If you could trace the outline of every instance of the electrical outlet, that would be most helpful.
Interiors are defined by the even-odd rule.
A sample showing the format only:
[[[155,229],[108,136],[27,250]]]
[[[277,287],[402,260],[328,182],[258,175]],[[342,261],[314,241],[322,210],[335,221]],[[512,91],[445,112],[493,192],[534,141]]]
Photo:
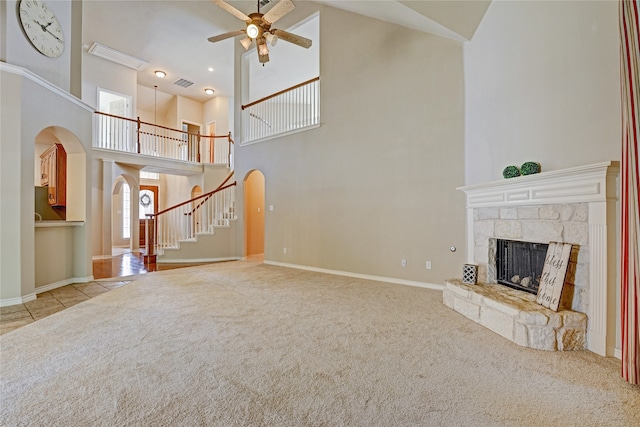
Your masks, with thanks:
[[[406,259],[402,259],[401,261],[401,265],[402,267],[406,267],[407,266],[407,262]]]
[[[432,267],[431,261],[426,261],[426,269],[430,270]]]
[[[287,248],[285,248],[287,247],[283,248],[283,253],[286,254],[287,252]]]

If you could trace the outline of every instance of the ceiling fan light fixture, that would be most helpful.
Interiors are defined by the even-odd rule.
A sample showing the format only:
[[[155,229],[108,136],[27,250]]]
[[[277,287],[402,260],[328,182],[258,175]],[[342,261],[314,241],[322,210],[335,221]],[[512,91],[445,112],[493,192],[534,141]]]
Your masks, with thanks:
[[[161,70],[157,70],[155,71],[154,72],[155,76],[162,79],[162,78],[166,77],[166,72],[165,72]]]
[[[262,56],[268,55],[269,52],[268,47],[264,39],[260,39],[258,42],[258,47],[259,55]]]
[[[211,88],[207,88],[203,90],[205,91],[204,92],[208,95],[213,95],[215,91],[213,91],[215,90]]]
[[[259,30],[258,26],[252,23],[248,25],[246,29],[246,33],[249,38],[254,39],[258,37],[260,31]]]
[[[252,41],[252,39],[248,37],[246,37],[242,39],[241,38],[240,42],[242,46],[243,46],[245,50],[248,50],[251,45]]]
[[[267,44],[268,43],[272,45],[270,46],[275,46],[278,40],[278,38],[276,35],[269,33],[267,33],[265,37],[266,37]]]

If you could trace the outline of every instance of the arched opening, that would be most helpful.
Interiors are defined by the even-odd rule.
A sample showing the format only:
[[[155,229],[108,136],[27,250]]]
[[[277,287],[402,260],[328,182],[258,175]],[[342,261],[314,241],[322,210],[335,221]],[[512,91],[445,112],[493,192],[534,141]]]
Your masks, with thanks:
[[[111,242],[112,247],[111,254],[113,256],[119,255],[133,251],[134,247],[132,238],[138,234],[134,232],[138,226],[138,209],[135,209],[139,204],[136,188],[136,182],[132,177],[125,175],[120,175],[115,180],[112,191],[111,216]]]
[[[265,219],[264,214],[265,192],[265,176],[258,170],[254,170],[247,174],[244,183],[245,231],[245,256],[249,257],[264,254],[264,229]]]
[[[203,214],[202,209],[198,209],[198,206],[202,203],[203,199],[200,199],[195,201],[191,202],[191,208],[192,216],[191,220],[193,221],[191,225],[194,231],[201,231],[202,222],[203,218],[202,217]],[[202,195],[202,189],[199,185],[195,185],[191,191],[191,200]]]
[[[83,145],[74,134],[65,128],[53,126],[42,130],[35,138],[35,178],[35,210],[37,220],[48,220],[86,221],[86,154]]]
[[[195,198],[201,195],[202,195],[202,189],[199,185],[196,185],[192,188],[191,193],[191,198]]]
[[[34,193],[34,209],[33,216],[35,223],[34,242],[34,281],[35,289],[64,281],[72,277],[84,277],[91,274],[91,266],[86,257],[87,249],[85,245],[87,228],[79,226],[87,220],[87,175],[86,152],[80,140],[69,130],[61,127],[51,126],[39,131],[34,140]]]

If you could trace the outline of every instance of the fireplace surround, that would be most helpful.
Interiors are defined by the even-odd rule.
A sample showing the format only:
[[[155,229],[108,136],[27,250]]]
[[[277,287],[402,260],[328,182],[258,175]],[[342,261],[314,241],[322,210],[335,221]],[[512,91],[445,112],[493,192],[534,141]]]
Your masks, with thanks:
[[[586,336],[586,348],[603,356],[614,354],[616,331],[616,270],[617,179],[619,172],[619,163],[605,162],[457,188],[466,194],[467,226],[467,246],[468,262],[478,265],[478,282],[488,284],[497,283],[496,258],[498,239],[546,244],[552,241],[572,243],[575,247],[572,254],[573,270],[563,293],[564,304],[570,312],[585,314],[587,319]],[[484,294],[483,300],[490,298]]]

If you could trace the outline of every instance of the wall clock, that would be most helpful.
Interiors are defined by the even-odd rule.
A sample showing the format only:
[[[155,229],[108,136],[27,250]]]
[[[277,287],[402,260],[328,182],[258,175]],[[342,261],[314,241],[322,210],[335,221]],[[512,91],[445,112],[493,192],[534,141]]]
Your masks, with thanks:
[[[62,29],[53,11],[47,5],[44,1],[38,0],[20,0],[19,5],[19,12],[20,22],[25,34],[31,43],[39,52],[48,57],[56,58],[62,55],[64,48],[64,37]]]

